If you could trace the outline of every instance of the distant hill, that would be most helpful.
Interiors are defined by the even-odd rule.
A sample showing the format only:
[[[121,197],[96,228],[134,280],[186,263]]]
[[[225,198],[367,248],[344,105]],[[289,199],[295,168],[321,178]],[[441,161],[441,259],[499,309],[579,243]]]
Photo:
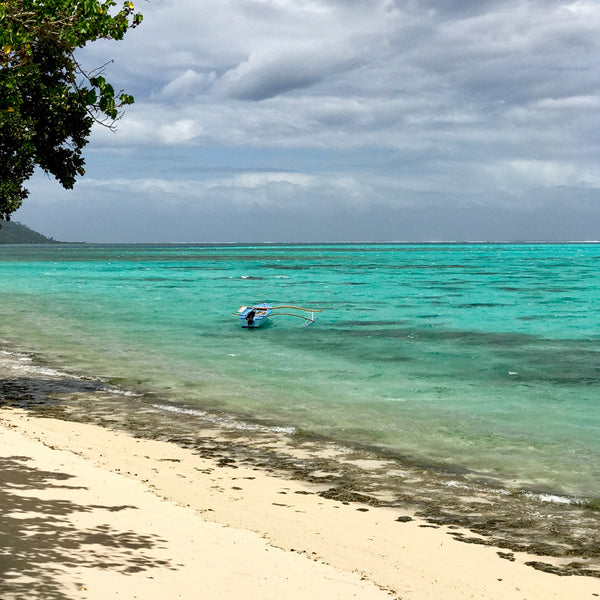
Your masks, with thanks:
[[[20,223],[12,221],[5,221],[0,219],[0,244],[41,244],[56,243],[56,241],[37,232]]]

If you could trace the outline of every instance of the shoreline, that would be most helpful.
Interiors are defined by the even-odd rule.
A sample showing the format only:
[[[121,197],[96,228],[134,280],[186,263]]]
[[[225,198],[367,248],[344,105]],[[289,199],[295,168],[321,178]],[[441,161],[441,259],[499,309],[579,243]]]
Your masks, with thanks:
[[[81,472],[92,469],[83,486],[98,496],[106,493],[106,477],[111,479],[108,498],[84,506],[83,514],[98,513],[103,523],[126,514],[130,527],[119,521],[108,526],[121,529],[126,540],[111,558],[109,535],[105,537],[105,567],[78,565],[61,550],[60,538],[50,542],[42,555],[52,554],[61,565],[50,583],[71,595],[47,595],[48,583],[38,598],[111,597],[107,585],[119,590],[118,597],[133,598],[140,593],[165,597],[164,581],[170,581],[184,598],[198,597],[184,582],[206,557],[194,544],[179,552],[176,566],[158,550],[161,543],[151,544],[153,521],[168,518],[173,508],[184,511],[183,522],[193,529],[207,525],[223,528],[235,546],[250,535],[261,541],[249,554],[276,552],[277,561],[263,560],[232,578],[225,573],[213,583],[215,597],[226,597],[230,587],[258,579],[264,587],[247,597],[308,597],[310,590],[297,585],[298,596],[290,595],[278,576],[288,569],[317,581],[339,581],[321,597],[397,598],[420,600],[427,598],[545,599],[590,598],[600,595],[600,577],[582,576],[596,564],[583,553],[565,560],[517,550],[448,519],[448,511],[425,512],[413,497],[392,498],[384,488],[369,487],[365,472],[377,480],[377,469],[390,470],[390,462],[376,463],[371,455],[343,456],[349,471],[340,471],[336,445],[308,442],[285,446],[285,437],[269,431],[223,430],[195,419],[186,432],[170,428],[168,415],[141,398],[122,396],[118,404],[107,386],[46,369],[43,374],[16,377],[4,363],[0,377],[0,433],[3,461],[12,456],[12,468],[3,470],[5,476],[31,470],[32,460],[41,461],[26,492],[6,480],[1,488],[15,500],[20,494],[69,493]],[[17,527],[20,509],[6,515],[13,528],[6,527],[8,548],[28,546]],[[50,516],[61,521],[66,499],[55,500],[57,514],[40,509],[40,502],[30,508],[32,522]],[[35,598],[31,594],[20,596],[17,588],[28,580],[13,576],[5,581],[4,598]],[[486,498],[473,498],[470,507],[459,497],[463,512],[484,506]],[[237,572],[245,554],[234,565],[221,555],[221,567]],[[186,544],[171,539],[168,525],[162,537],[172,549]],[[407,488],[414,473],[406,471],[394,474]],[[89,530],[76,522],[68,531],[76,537]],[[133,564],[136,546],[144,549],[143,565]],[[299,564],[281,566],[281,554],[292,556]],[[153,505],[145,512],[130,508],[148,501]],[[565,562],[572,565],[569,576],[560,577],[551,571],[565,574]],[[421,480],[422,496],[434,491]],[[334,571],[315,573],[315,565]],[[53,478],[66,484],[47,485]],[[32,558],[39,560],[34,541]]]
[[[240,598],[304,598],[313,593],[340,600],[349,597],[371,600],[387,599],[390,595],[360,576],[280,548],[264,540],[258,533],[203,518],[199,501],[183,504],[171,493],[180,484],[173,472],[175,462],[187,463],[187,458],[175,458],[177,447],[169,444],[139,440],[92,425],[32,417],[20,409],[0,410],[1,483],[3,512],[2,551],[0,558],[0,594],[3,599],[128,598]],[[193,469],[200,468],[195,460]]]
[[[545,599],[592,598],[600,594],[600,579],[580,576],[563,577],[533,569],[523,562],[537,557],[519,556],[507,561],[499,549],[455,540],[447,527],[434,527],[392,508],[321,498],[311,485],[274,476],[261,469],[219,463],[168,442],[136,438],[95,425],[38,417],[23,409],[3,408],[0,412],[0,440],[4,465],[2,472],[5,513],[4,550],[20,549],[4,557],[5,569],[0,585],[3,598],[102,598],[168,597],[196,598],[200,585],[204,596],[262,598],[289,597],[302,599],[319,592],[328,598],[396,598],[420,600],[428,598]],[[59,563],[49,570],[49,560]]]
[[[511,561],[517,552],[537,557],[527,561],[537,569],[561,575],[578,575],[600,577],[600,511],[597,502],[549,495],[545,490],[503,488],[497,481],[460,468],[450,469],[409,460],[369,447],[338,442],[274,424],[253,420],[245,415],[200,408],[194,404],[173,403],[159,395],[118,387],[103,380],[57,370],[51,364],[30,353],[0,350],[0,405],[24,408],[38,416],[98,425],[141,438],[174,443],[222,466],[242,466],[261,470],[285,480],[293,480],[312,485],[314,493],[323,498],[344,502],[358,502],[367,507],[388,507],[418,518],[431,527],[447,527],[456,539],[502,549],[503,556]]]

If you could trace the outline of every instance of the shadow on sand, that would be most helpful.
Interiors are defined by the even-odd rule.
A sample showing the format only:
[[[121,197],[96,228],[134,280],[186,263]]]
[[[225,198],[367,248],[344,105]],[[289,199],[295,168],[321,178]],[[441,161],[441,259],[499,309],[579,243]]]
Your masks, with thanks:
[[[78,504],[65,499],[45,499],[48,490],[56,490],[60,495],[60,489],[86,489],[71,483],[75,476],[61,472],[45,471],[31,466],[27,456],[0,457],[0,598],[14,600],[28,599],[63,600],[67,598],[61,579],[64,569],[72,567],[110,569],[122,574],[130,574],[156,567],[175,568],[167,561],[153,559],[147,551],[160,546],[163,540],[153,535],[141,535],[132,531],[119,531],[104,523],[88,529],[77,528],[70,519],[78,513],[104,510],[110,512],[135,509],[137,507],[121,505],[103,506]],[[84,582],[73,582],[75,586],[84,587]]]

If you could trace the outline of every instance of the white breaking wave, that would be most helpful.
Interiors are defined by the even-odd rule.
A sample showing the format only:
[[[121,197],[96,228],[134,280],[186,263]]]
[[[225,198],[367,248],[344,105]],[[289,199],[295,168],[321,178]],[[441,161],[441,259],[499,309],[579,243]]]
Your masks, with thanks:
[[[185,414],[204,418],[210,422],[225,428],[248,431],[263,431],[288,434],[294,434],[297,430],[293,427],[289,427],[267,426],[249,423],[223,417],[219,417],[212,415],[205,411],[196,409],[183,408],[169,405],[153,404],[152,406],[157,409],[181,414]]]
[[[531,498],[539,500],[550,503],[559,504],[575,504],[579,503],[579,500],[571,498],[564,496],[557,495],[544,493],[526,493],[525,496]]]

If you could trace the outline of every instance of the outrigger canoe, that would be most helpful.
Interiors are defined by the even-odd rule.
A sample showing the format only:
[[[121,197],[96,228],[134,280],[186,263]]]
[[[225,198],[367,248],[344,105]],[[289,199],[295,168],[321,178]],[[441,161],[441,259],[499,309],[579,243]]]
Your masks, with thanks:
[[[274,307],[265,302],[265,303],[256,304],[251,306],[241,306],[236,314],[238,313],[242,327],[247,328],[256,328],[260,327],[267,322],[268,317],[280,316],[284,315],[297,317],[305,320],[305,328],[316,321],[317,317],[315,314],[322,311],[319,309],[311,309],[294,306],[278,306]],[[303,311],[312,313],[310,317],[300,314],[289,312],[272,312],[279,309],[291,309]]]

